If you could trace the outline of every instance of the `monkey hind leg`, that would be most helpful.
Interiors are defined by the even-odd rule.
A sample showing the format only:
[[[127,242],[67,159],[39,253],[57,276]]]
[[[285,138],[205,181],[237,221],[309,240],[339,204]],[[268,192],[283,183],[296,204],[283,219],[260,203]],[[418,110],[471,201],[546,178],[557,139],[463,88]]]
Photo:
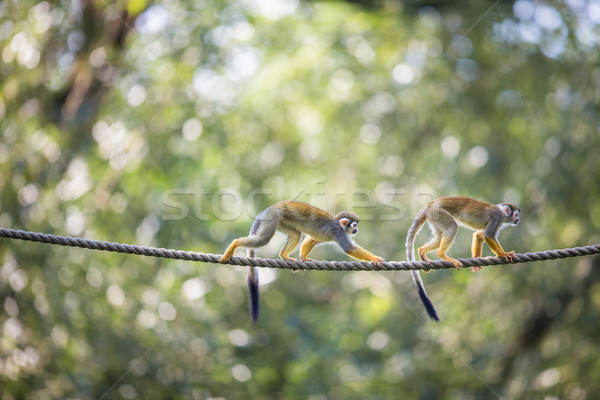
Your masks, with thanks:
[[[456,260],[446,255],[446,253],[451,246],[458,230],[458,225],[450,213],[442,209],[438,209],[434,216],[428,216],[428,221],[436,237],[436,240],[429,243],[422,250],[423,254],[436,248],[438,249],[436,255],[440,258],[453,264],[456,268],[460,268],[462,264]]]
[[[237,239],[232,242],[223,255],[220,259],[219,262],[223,263],[224,262],[228,261],[233,255],[239,244],[238,240]]]
[[[440,247],[441,239],[437,234],[434,238],[433,238],[427,243],[418,249],[419,257],[420,255],[421,260],[428,262],[430,262],[429,258],[426,255],[427,253],[437,249]]]
[[[280,257],[285,260],[291,260],[296,261],[288,255],[298,246],[301,238],[302,233],[295,230],[279,227],[281,232],[288,235],[288,237],[284,245],[279,254]]]
[[[252,248],[256,248],[264,246],[269,243],[276,231],[277,227],[277,220],[266,221],[258,220],[252,225],[250,236],[239,238],[234,240],[219,261],[224,262],[231,258],[238,247]]]
[[[455,232],[453,235],[443,236],[441,241],[440,246],[436,254],[440,258],[453,264],[455,268],[459,269],[462,267],[462,263],[457,260],[446,255],[447,250],[451,247],[453,241],[455,236]]]

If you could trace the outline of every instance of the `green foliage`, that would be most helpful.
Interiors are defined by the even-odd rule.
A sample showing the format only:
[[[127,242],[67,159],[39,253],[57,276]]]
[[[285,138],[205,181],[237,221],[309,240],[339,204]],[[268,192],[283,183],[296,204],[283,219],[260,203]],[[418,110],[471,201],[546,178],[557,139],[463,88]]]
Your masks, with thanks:
[[[247,232],[256,213],[279,199],[298,198],[334,212],[349,208],[363,218],[357,243],[389,260],[405,259],[404,238],[413,215],[430,197],[463,194],[491,202],[512,201],[522,207],[522,225],[501,232],[503,247],[521,252],[600,243],[600,140],[600,28],[597,2],[559,4],[524,0],[468,6],[441,1],[425,7],[396,0],[372,3],[367,8],[339,2],[257,1],[252,2],[196,1],[47,2],[6,0],[0,6],[0,226],[120,242],[221,253],[232,239]],[[442,320],[438,326],[428,321],[407,273],[260,271],[262,313],[257,327],[248,316],[244,268],[152,259],[4,240],[0,243],[0,381],[3,399],[88,398],[151,398],[380,399],[595,398],[599,396],[597,349],[600,279],[597,258],[486,268],[481,272],[438,271],[422,275]],[[461,230],[450,254],[458,258],[469,255],[470,233]],[[332,246],[322,246],[310,254],[316,259],[348,259]],[[274,258],[284,239],[278,236],[258,254]]]

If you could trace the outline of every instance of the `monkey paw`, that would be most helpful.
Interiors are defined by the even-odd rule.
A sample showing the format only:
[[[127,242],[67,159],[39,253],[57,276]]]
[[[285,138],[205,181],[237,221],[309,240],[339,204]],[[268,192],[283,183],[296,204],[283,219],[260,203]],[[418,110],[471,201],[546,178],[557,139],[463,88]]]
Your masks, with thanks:
[[[375,256],[373,260],[371,260],[371,263],[375,266],[380,266],[384,261],[384,259],[380,257],[376,256]]]
[[[459,270],[462,268],[463,264],[459,261],[450,257],[439,255],[442,259],[449,262],[458,270]]]
[[[498,257],[500,258],[507,262],[511,262],[513,261],[516,254],[514,251],[510,251],[512,252],[508,252],[501,255]]]
[[[474,266],[476,267],[471,267],[471,271],[473,272],[480,271],[482,268],[479,266]]]
[[[456,262],[452,262],[453,266],[458,270],[460,270],[462,267],[463,266],[462,263],[456,260],[454,261]]]
[[[431,264],[431,260],[427,257],[424,255],[420,255],[421,260],[429,264]],[[427,273],[431,272],[431,269],[427,268],[427,269],[422,270]]]

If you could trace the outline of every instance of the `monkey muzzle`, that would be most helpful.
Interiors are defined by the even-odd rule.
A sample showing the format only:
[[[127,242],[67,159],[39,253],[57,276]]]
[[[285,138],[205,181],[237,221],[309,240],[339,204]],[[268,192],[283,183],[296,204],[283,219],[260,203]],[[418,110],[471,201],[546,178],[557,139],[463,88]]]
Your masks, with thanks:
[[[354,228],[353,230],[352,228],[351,235],[356,235],[358,232],[358,228]]]
[[[519,223],[520,219],[521,218],[517,217],[515,219],[514,217],[512,224],[516,226]]]

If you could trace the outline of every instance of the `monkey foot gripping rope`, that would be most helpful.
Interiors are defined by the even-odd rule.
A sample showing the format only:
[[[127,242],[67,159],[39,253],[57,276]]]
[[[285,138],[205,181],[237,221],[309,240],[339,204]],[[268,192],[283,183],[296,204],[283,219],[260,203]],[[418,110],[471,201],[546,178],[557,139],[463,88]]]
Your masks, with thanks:
[[[25,231],[4,228],[0,228],[0,237],[65,246],[154,257],[213,263],[219,263],[220,255],[143,246],[124,244]],[[444,261],[433,261],[429,263],[421,261],[410,262],[402,261],[392,261],[376,266],[369,262],[347,261],[293,261],[274,259],[233,257],[224,264],[286,269],[324,270],[328,271],[407,270],[421,270],[454,268],[451,263]],[[495,257],[457,259],[466,267],[477,267],[541,261],[600,254],[600,244],[587,246],[544,251],[530,253],[516,254],[512,260],[508,261]]]

